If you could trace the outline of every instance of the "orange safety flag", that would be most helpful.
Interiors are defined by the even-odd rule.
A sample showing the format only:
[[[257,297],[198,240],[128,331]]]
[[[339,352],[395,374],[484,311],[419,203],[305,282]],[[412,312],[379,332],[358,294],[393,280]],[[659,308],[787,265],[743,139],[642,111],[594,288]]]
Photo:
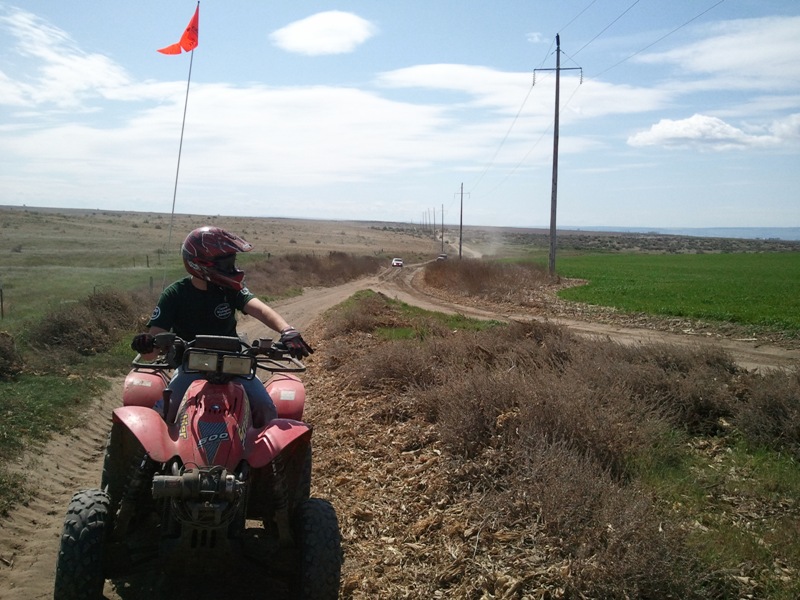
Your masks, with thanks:
[[[158,50],[158,52],[165,54],[179,54],[183,51],[189,52],[195,49],[198,45],[199,23],[199,2],[194,14],[183,34],[179,42]]]

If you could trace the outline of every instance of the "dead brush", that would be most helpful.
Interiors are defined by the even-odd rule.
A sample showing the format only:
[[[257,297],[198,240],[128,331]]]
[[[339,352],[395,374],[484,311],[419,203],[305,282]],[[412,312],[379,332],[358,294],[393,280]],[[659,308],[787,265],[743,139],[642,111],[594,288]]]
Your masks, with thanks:
[[[361,357],[357,370],[359,383],[364,389],[381,388],[394,388],[401,391],[411,388],[426,388],[435,384],[439,370],[436,365],[436,357],[427,346],[420,346],[416,340],[399,340],[393,343],[382,345]]]
[[[360,292],[335,310],[329,312],[326,316],[326,326],[322,335],[325,340],[355,333],[373,333],[377,328],[398,323],[398,319],[385,297],[381,295],[368,292]]]
[[[470,259],[463,259],[456,261],[437,261],[429,264],[424,270],[424,280],[427,285],[467,296],[483,297],[488,300],[524,304],[529,303],[529,290],[540,288],[552,281],[545,267],[531,263],[501,263]]]
[[[343,358],[366,395],[380,393],[383,400],[371,400],[373,422],[395,429],[427,431],[404,448],[437,447],[444,463],[435,480],[447,498],[458,499],[458,516],[451,525],[460,537],[464,522],[486,524],[480,538],[469,541],[471,556],[451,585],[463,591],[482,574],[479,559],[491,555],[493,568],[518,578],[520,595],[534,595],[540,581],[557,584],[566,597],[619,598],[740,598],[742,591],[731,573],[701,554],[688,538],[694,517],[687,521],[661,499],[651,481],[689,461],[688,438],[729,435],[734,423],[760,446],[786,448],[797,442],[798,374],[744,375],[723,351],[665,346],[625,346],[605,340],[579,338],[552,324],[532,322],[485,330],[390,341],[362,331],[358,356]],[[421,528],[414,543],[431,551],[446,533],[444,526],[440,533]],[[379,303],[369,311],[380,311],[380,321],[409,325],[397,308]],[[540,548],[551,554],[544,564],[562,567],[530,572]],[[492,546],[490,539],[507,540]]]
[[[23,365],[22,357],[17,348],[15,339],[12,335],[6,332],[0,331],[0,381],[7,381],[12,379],[22,371]]]
[[[747,385],[742,388],[735,418],[737,428],[751,444],[757,447],[763,447],[778,451],[786,451],[797,460],[800,460],[800,369],[790,374],[775,371],[759,376],[748,375],[744,379]]]
[[[290,254],[249,262],[245,267],[248,286],[257,293],[271,297],[280,297],[286,295],[286,291],[318,286],[332,286],[375,273],[383,266],[383,261],[379,257],[369,256],[355,256],[340,252],[330,252],[326,254]]]
[[[25,336],[26,343],[32,347],[58,348],[62,353],[87,356],[106,351],[119,339],[123,332],[134,328],[141,316],[136,302],[123,292],[102,292],[90,295],[83,301],[75,305],[63,306],[53,310],[29,329]]]
[[[619,598],[703,598],[727,597],[716,592],[708,594],[710,588],[725,586],[721,581],[707,582],[701,567],[687,550],[681,529],[665,523],[644,491],[632,485],[621,485],[581,450],[568,441],[554,443],[531,437],[515,447],[512,460],[513,473],[508,476],[504,486],[508,491],[496,499],[496,505],[520,507],[534,499],[536,515],[560,552],[570,560],[570,571],[564,581],[566,597]]]

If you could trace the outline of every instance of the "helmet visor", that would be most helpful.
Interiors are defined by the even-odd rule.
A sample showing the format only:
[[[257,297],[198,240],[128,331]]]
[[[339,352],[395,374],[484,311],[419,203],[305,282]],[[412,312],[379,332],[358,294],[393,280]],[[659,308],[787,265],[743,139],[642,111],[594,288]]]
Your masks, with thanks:
[[[234,274],[238,272],[235,265],[236,256],[235,253],[220,257],[214,260],[214,266],[217,271],[224,274]]]

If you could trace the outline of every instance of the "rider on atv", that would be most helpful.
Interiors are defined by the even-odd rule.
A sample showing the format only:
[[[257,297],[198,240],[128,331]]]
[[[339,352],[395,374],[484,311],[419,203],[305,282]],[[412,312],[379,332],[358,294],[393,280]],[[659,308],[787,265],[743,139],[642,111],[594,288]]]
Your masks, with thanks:
[[[194,230],[187,236],[182,245],[182,257],[189,276],[175,282],[163,291],[147,324],[149,331],[134,337],[131,347],[146,360],[153,360],[157,353],[154,344],[154,335],[170,331],[186,341],[194,340],[197,335],[237,336],[235,310],[254,317],[268,327],[280,333],[280,342],[285,345],[292,357],[304,358],[314,351],[303,339],[300,333],[288,324],[278,313],[256,297],[244,285],[244,272],[235,266],[236,253],[251,251],[252,245],[236,235],[217,227],[206,226]],[[259,379],[239,378],[250,401],[254,426],[261,427],[277,416],[275,405]],[[177,406],[191,383],[202,375],[186,373],[178,366],[168,387],[177,401],[171,406]],[[169,414],[168,423],[175,416]]]

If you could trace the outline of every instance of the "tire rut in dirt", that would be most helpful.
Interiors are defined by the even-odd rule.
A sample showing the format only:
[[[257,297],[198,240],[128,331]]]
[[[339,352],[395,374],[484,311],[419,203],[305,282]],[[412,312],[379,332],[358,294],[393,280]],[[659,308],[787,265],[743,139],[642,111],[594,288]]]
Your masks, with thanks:
[[[53,583],[60,537],[67,507],[73,494],[78,490],[98,487],[100,480],[100,467],[110,422],[111,411],[119,405],[121,394],[121,382],[114,382],[111,389],[94,403],[80,426],[68,432],[54,434],[44,448],[32,448],[23,455],[22,459],[9,465],[10,470],[22,474],[30,484],[34,495],[30,502],[16,507],[0,523],[0,555],[5,561],[0,566],[0,597],[9,600],[35,600],[53,597]]]

